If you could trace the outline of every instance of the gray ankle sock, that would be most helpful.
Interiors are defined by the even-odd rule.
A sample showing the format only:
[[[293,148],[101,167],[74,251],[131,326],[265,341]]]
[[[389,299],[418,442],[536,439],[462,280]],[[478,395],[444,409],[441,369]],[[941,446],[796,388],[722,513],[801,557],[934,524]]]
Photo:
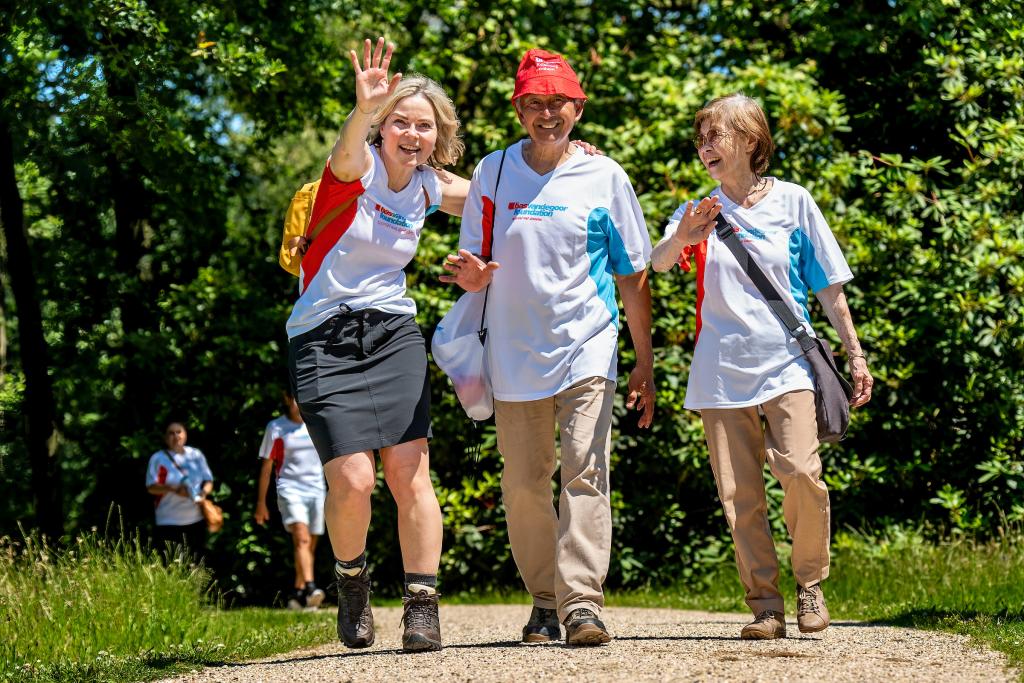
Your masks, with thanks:
[[[365,552],[352,560],[336,560],[335,570],[338,575],[355,576],[361,573],[366,568],[366,555]]]

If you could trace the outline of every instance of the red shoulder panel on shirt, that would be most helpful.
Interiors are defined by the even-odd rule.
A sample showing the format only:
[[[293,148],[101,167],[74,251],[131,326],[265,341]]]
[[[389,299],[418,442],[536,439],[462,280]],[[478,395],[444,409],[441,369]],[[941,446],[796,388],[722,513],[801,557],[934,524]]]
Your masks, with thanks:
[[[347,208],[328,223],[313,242],[302,259],[303,292],[318,272],[326,255],[334,246],[351,224],[358,209],[358,201],[354,201]],[[344,182],[338,180],[331,170],[328,162],[325,167],[311,213],[310,225],[317,225],[323,217],[341,204],[362,194],[365,190],[360,179]]]

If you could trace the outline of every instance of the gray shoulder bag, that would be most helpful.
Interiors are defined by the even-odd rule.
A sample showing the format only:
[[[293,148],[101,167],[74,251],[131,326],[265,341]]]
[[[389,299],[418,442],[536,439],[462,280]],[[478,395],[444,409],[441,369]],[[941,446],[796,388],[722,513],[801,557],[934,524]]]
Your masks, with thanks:
[[[792,312],[783,296],[767,277],[744,246],[723,216],[719,214],[716,219],[716,234],[730,250],[775,314],[799,344],[812,369],[814,377],[816,417],[819,442],[837,442],[843,439],[849,426],[849,411],[853,389],[837,368],[830,346],[823,338],[810,336],[803,325]]]

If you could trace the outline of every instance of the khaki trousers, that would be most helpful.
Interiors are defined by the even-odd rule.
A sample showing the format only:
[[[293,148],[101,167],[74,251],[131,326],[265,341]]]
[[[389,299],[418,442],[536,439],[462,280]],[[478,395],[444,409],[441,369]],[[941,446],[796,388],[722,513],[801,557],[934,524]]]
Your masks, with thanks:
[[[609,490],[609,457],[614,383],[602,377],[586,379],[552,397],[534,401],[512,402],[494,400],[498,445],[505,462],[501,483],[512,555],[536,606],[557,610],[561,621],[576,608],[588,608],[599,614],[604,602],[603,585],[609,566],[612,529]],[[554,507],[551,481],[556,468],[556,452],[552,429],[556,421],[560,433],[561,483],[557,514]]]
[[[819,456],[813,391],[807,390],[788,392],[759,406],[764,415],[764,427],[757,406],[732,409],[703,409],[701,413],[719,495],[734,542],[736,561],[747,604],[755,615],[764,610],[784,611],[784,602],[778,587],[779,566],[768,520],[763,472],[765,460],[784,490],[783,514],[792,542],[792,567],[797,582],[805,587],[822,582],[829,574],[829,539],[830,509],[827,488],[821,480],[822,465]]]

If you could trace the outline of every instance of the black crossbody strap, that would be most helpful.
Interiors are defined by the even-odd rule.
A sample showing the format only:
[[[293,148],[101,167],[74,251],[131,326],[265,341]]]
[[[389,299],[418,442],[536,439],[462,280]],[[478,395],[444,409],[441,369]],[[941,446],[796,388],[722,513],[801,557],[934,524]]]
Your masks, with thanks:
[[[494,223],[496,211],[498,190],[500,183],[502,172],[507,150],[506,148],[502,153],[495,185],[493,200],[491,206],[490,225],[491,223],[491,236],[490,240],[492,252],[493,250],[493,239]],[[487,331],[485,321],[490,283],[485,290],[480,326],[478,332],[481,344],[485,342]],[[486,257],[490,260],[490,254]]]
[[[803,351],[808,352],[814,347],[815,343],[804,326],[796,317],[788,306],[785,298],[768,278],[744,246],[721,212],[716,219],[716,232],[719,238],[729,249],[767,302],[769,306],[794,338],[798,341]]]

